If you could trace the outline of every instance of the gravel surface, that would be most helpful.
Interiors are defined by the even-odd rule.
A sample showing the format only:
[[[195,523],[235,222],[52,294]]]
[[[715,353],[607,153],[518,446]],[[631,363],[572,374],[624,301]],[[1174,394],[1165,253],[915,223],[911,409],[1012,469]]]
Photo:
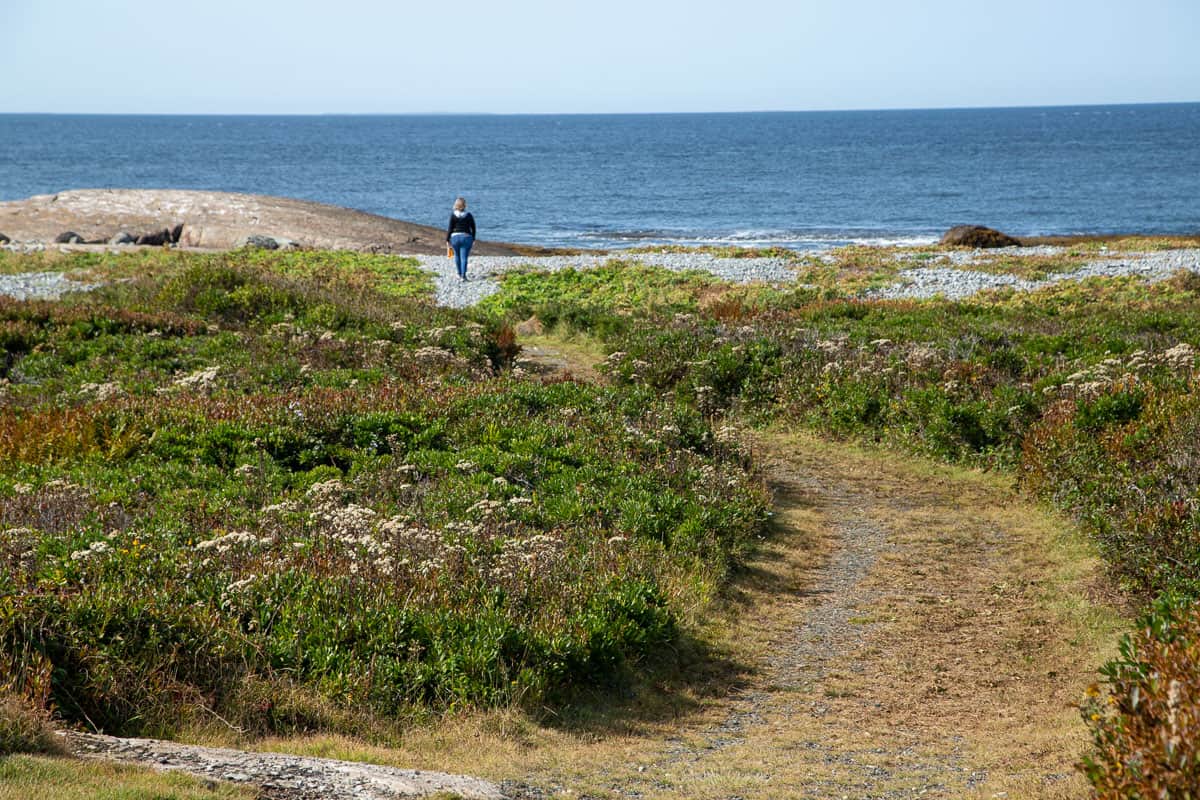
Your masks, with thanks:
[[[1074,271],[1053,274],[1040,281],[964,268],[998,254],[993,250],[950,252],[943,257],[946,266],[921,266],[899,272],[900,283],[869,291],[866,296],[883,299],[926,299],[941,295],[949,299],[961,299],[985,290],[1008,287],[1020,291],[1029,291],[1063,281],[1103,276],[1133,276],[1149,281],[1162,280],[1183,269],[1200,273],[1200,249],[1183,249],[1102,257]],[[420,266],[434,275],[436,301],[441,305],[460,308],[474,305],[499,290],[498,275],[521,270],[557,271],[569,268],[583,269],[596,268],[621,255],[545,256],[547,257],[477,256],[470,258],[468,281],[458,279],[453,260],[442,256],[416,255]],[[627,259],[675,271],[699,270],[729,282],[787,284],[796,280],[792,262],[778,258],[724,258],[701,252],[630,254]],[[0,293],[23,299],[44,298],[55,299],[66,291],[92,289],[94,285],[70,281],[58,272],[0,275]],[[1063,251],[1060,247],[1007,248],[1003,255],[1020,257],[1053,255]]]
[[[443,796],[461,797],[465,800],[504,800],[506,795],[496,784],[469,777],[334,760],[273,753],[261,753],[183,745],[171,742],[76,733],[65,734],[72,751],[84,757],[135,763],[161,770],[174,770],[213,780],[262,786],[264,797],[274,800],[394,800]]]
[[[868,296],[886,299],[925,299],[940,295],[952,300],[964,298],[985,290],[1007,287],[1020,291],[1031,291],[1063,281],[1077,281],[1095,277],[1134,276],[1151,282],[1165,279],[1182,269],[1200,274],[1200,249],[1182,249],[1150,253],[1130,254],[1096,260],[1074,271],[1052,274],[1041,280],[1029,280],[1010,275],[947,267],[921,267],[902,271],[899,276],[904,283],[870,291]],[[980,258],[978,253],[951,254],[951,258],[960,257],[963,263],[973,263],[967,257]],[[1044,248],[1021,248],[1021,250],[1040,250]]]
[[[59,299],[63,293],[73,291],[87,291],[95,288],[100,284],[88,284],[67,279],[61,272],[39,272],[37,273],[23,273],[12,275],[0,275],[0,294],[10,296],[19,300],[34,299]]]

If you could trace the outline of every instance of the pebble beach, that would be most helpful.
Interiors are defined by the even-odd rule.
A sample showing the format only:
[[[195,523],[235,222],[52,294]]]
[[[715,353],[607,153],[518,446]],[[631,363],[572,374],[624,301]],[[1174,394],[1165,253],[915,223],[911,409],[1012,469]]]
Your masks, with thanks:
[[[514,271],[557,271],[567,269],[587,270],[606,264],[615,258],[679,272],[702,271],[728,283],[788,285],[798,281],[793,262],[785,258],[769,257],[727,258],[701,250],[661,253],[530,256],[475,256],[470,259],[468,281],[459,280],[453,260],[441,255],[412,255],[434,277],[436,302],[444,307],[467,308],[499,290],[501,276]],[[939,296],[959,300],[987,290],[1032,291],[1061,281],[1080,281],[1096,277],[1128,276],[1147,281],[1163,280],[1180,271],[1200,272],[1200,248],[1101,256],[1072,271],[1052,274],[1038,280],[971,268],[984,259],[994,256],[997,251],[979,250],[955,251],[939,257],[934,264],[900,270],[894,284],[865,291],[862,296],[877,299],[928,299]],[[64,274],[50,271],[0,275],[0,294],[20,299],[56,299],[70,291],[87,291],[97,286],[68,279]],[[1005,256],[1052,256],[1062,251],[1054,246],[1006,249]],[[3,248],[20,253],[29,250],[27,245],[8,244]],[[909,256],[901,249],[896,257],[903,261]],[[38,245],[38,250],[54,246]]]

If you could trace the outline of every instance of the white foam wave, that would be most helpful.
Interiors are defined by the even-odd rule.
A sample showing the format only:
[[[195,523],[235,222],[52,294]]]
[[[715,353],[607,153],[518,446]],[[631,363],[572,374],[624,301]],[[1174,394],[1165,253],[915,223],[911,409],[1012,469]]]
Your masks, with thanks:
[[[656,244],[695,246],[729,245],[742,246],[779,246],[794,249],[826,249],[848,245],[893,246],[922,246],[937,243],[937,235],[902,232],[860,231],[792,231],[747,229],[727,232],[696,232],[647,230],[629,231],[592,231],[573,234],[572,238],[585,241],[590,244],[617,247],[643,246]]]

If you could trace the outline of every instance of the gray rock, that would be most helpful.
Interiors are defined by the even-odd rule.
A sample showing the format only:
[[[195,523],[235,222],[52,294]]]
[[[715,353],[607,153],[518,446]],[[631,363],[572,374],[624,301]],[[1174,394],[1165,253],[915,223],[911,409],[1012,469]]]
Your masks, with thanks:
[[[274,238],[268,236],[258,235],[253,235],[246,237],[242,246],[249,248],[256,249],[276,250],[280,248],[280,243]]]
[[[115,245],[133,245],[136,241],[136,237],[129,233],[124,231],[120,231],[108,240],[108,244]]]
[[[143,234],[137,237],[135,243],[139,245],[154,246],[160,246],[173,243],[171,229],[164,228],[156,232]]]
[[[67,231],[57,235],[54,239],[54,244],[72,244],[83,243],[83,238],[77,233],[73,231]]]

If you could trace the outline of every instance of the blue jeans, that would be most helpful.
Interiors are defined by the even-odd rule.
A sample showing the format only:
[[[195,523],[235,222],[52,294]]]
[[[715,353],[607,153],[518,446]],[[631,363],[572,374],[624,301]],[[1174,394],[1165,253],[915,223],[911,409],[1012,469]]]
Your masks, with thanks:
[[[458,274],[461,278],[465,278],[467,273],[467,267],[469,254],[474,241],[474,237],[466,233],[454,233],[450,238],[450,244],[453,250]]]

